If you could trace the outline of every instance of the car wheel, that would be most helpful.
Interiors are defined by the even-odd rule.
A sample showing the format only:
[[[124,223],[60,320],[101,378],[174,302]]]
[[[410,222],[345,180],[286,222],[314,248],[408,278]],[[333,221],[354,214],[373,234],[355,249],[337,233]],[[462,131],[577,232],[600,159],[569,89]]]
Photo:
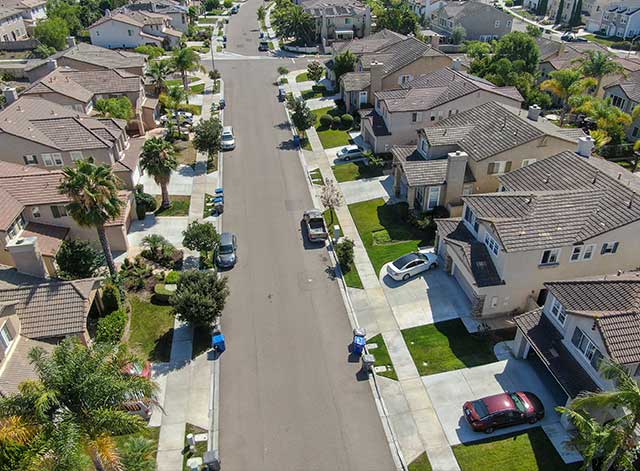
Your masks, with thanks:
[[[493,433],[494,429],[493,427],[489,427],[484,430],[484,431],[486,434],[490,434]]]
[[[534,424],[536,423],[538,419],[534,416],[528,419],[528,423],[530,424]]]
[[[405,274],[402,278],[403,281],[407,281],[411,276],[410,274]]]

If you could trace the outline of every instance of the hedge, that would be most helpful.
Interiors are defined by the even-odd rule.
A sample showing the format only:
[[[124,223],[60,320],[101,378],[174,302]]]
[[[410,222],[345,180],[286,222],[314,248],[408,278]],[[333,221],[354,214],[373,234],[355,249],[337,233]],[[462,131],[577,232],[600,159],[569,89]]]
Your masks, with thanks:
[[[128,317],[127,312],[122,309],[114,311],[98,321],[96,335],[96,342],[101,343],[115,344],[120,342],[125,329]]]
[[[181,273],[178,271],[172,270],[166,275],[164,280],[165,284],[176,284],[180,281]]]

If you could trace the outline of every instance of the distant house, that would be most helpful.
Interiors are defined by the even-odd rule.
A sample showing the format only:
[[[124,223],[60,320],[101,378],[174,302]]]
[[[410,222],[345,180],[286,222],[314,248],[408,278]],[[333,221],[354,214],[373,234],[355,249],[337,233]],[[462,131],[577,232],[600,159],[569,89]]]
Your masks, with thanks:
[[[446,0],[409,0],[408,4],[414,13],[422,20],[430,20],[433,14],[437,9],[446,4]]]
[[[369,6],[359,0],[296,0],[295,3],[299,5],[316,20],[316,41],[323,46],[329,45],[334,41],[341,41],[365,37],[371,34],[371,10]]]
[[[629,75],[620,82],[615,83],[611,83],[603,88],[604,98],[610,99],[612,104],[616,106],[626,113],[631,114],[636,107],[640,104],[640,71]],[[635,141],[640,139],[640,118],[634,121],[629,127],[627,133],[628,139]]]
[[[374,93],[375,101],[374,109],[360,109],[362,134],[365,142],[371,146],[375,152],[388,152],[392,145],[417,144],[417,131],[422,128],[435,125],[447,117],[491,101],[497,101],[519,108],[523,99],[515,87],[498,87],[485,80],[451,68],[444,68],[418,77],[398,88]]]
[[[182,33],[171,26],[171,18],[165,15],[143,11],[134,11],[124,8],[112,13],[108,11],[106,15],[88,27],[92,44],[110,49],[125,48],[135,48],[139,46],[148,44],[162,47],[173,48],[179,44]]]
[[[21,10],[15,7],[0,5],[0,41],[5,42],[23,40],[28,38],[26,27]]]
[[[87,329],[87,320],[90,309],[94,303],[99,304],[97,293],[102,281],[96,278],[68,281],[54,281],[25,275],[9,267],[0,266],[0,395],[7,395],[17,393],[20,383],[38,378],[29,358],[30,351],[38,347],[50,353],[60,341],[67,337],[75,337],[86,344],[90,341]]]
[[[387,38],[381,38],[376,44],[368,42],[364,46],[364,52],[359,55],[356,67],[356,71],[345,74],[340,78],[340,91],[348,112],[373,105],[376,92],[395,89],[409,82],[417,77],[451,65],[453,61],[438,50],[414,37],[408,37],[401,39],[392,36]],[[359,43],[355,41],[353,46],[347,46],[340,50],[345,50],[351,47],[358,47]]]
[[[158,113],[157,106],[159,101],[150,99],[145,96],[143,79],[139,76],[117,69],[110,69],[103,71],[79,71],[67,68],[58,68],[24,91],[22,96],[30,96],[43,98],[68,107],[85,114],[90,114],[96,102],[102,98],[108,98],[127,97],[133,106],[135,117],[133,122],[137,132],[143,135],[145,131],[156,127],[155,121]],[[151,103],[150,107],[147,101]]]
[[[136,0],[131,2],[127,3],[126,8],[133,11],[144,11],[161,14],[169,17],[171,21],[171,27],[185,34],[188,30],[189,23],[188,10],[188,6],[172,0]]]
[[[574,148],[578,138],[585,135],[580,129],[567,129],[561,128],[539,116],[540,108],[532,107],[529,112],[497,102],[488,102],[439,121],[431,127],[424,127],[417,132],[418,145],[409,146],[396,146],[391,148],[394,158],[394,192],[396,196],[407,201],[409,208],[422,212],[432,210],[437,206],[445,206],[453,216],[462,214],[462,197],[473,194],[494,192],[499,189],[501,176],[510,171],[524,167],[562,151]]]
[[[512,16],[505,12],[489,4],[478,1],[450,1],[443,4],[431,14],[431,29],[447,37],[451,35],[456,27],[461,27],[465,29],[467,40],[489,41],[500,38],[512,30]]]
[[[640,2],[636,1],[627,1],[623,2],[617,2],[606,6],[603,10],[599,25],[591,25],[590,29],[603,35],[620,38],[621,40],[634,38],[640,34]]]
[[[613,390],[613,384],[602,376],[598,368],[603,360],[613,361],[625,367],[633,378],[640,378],[640,313],[638,309],[640,302],[640,272],[618,273],[548,282],[543,284],[548,296],[541,307],[514,317],[518,330],[514,343],[513,352],[520,358],[531,356],[538,357],[570,399],[584,391]],[[606,411],[600,419],[604,421],[614,417],[611,411]]]
[[[3,7],[12,8],[19,10],[24,21],[25,26],[29,28],[34,27],[37,20],[43,19],[47,17],[46,10],[46,0],[3,0]]]
[[[52,58],[56,60],[58,66],[64,66],[81,71],[97,71],[113,69],[119,69],[140,76],[144,76],[147,62],[147,56],[130,51],[112,50],[102,47],[85,43],[74,43],[69,48],[55,54]]]

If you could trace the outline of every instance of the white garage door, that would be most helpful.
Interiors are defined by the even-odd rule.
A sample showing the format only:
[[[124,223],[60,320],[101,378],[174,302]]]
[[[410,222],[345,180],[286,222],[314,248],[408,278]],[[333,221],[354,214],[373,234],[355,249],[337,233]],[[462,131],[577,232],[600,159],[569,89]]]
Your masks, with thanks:
[[[456,280],[463,291],[468,297],[469,301],[473,301],[475,298],[475,294],[472,288],[466,280],[455,264],[453,267],[453,275]]]

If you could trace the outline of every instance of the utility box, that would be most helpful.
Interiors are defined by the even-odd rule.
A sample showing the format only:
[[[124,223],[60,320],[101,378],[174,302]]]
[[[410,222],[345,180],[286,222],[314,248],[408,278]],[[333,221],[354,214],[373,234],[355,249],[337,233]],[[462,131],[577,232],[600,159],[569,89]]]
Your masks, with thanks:
[[[333,228],[334,239],[336,242],[342,237],[340,225],[334,225]]]
[[[364,354],[366,355],[362,355],[362,368],[366,371],[371,372],[375,363],[375,356],[372,354]]]
[[[203,461],[209,471],[220,471],[221,467],[219,458],[219,454],[218,450],[211,450],[204,453]]]

